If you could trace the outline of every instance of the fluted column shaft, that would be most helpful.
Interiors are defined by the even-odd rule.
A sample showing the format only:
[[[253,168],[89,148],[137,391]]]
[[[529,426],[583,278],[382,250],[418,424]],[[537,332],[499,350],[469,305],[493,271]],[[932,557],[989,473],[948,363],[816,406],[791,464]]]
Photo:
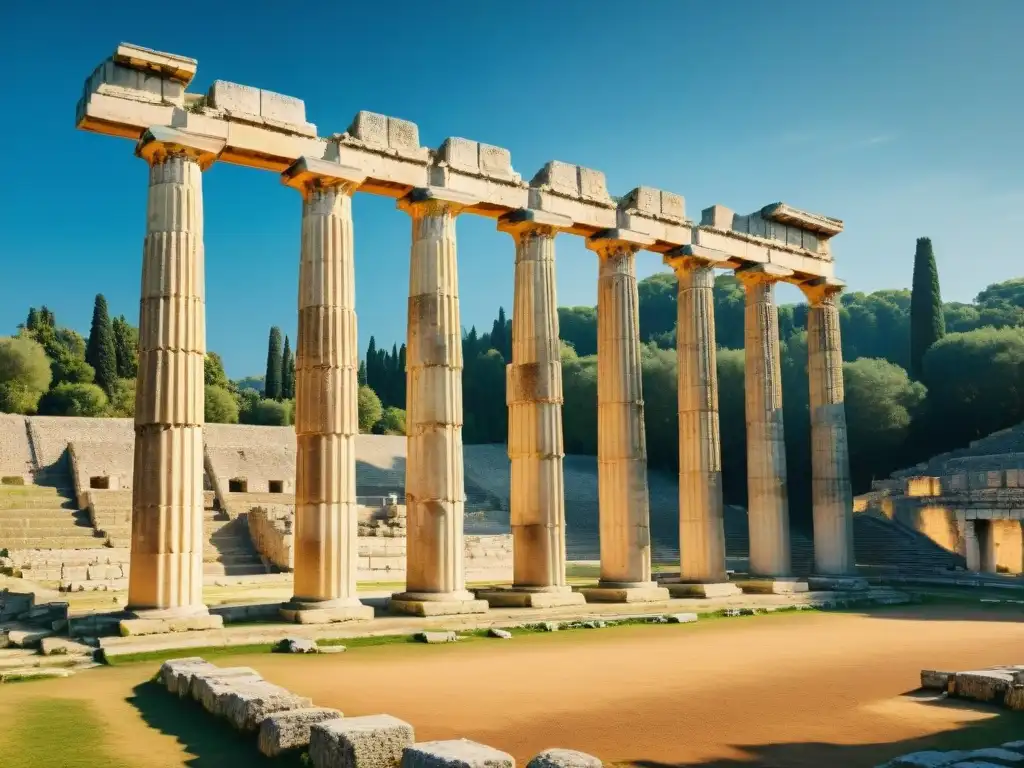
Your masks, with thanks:
[[[205,329],[202,170],[213,160],[208,155],[185,147],[144,140],[137,152],[150,163],[146,234],[144,242],[139,331],[139,370],[136,386],[136,396],[131,555],[128,609],[154,616],[175,616],[207,612],[202,599],[203,573],[203,454]]]
[[[637,282],[635,268],[636,246],[612,240],[600,243],[595,249],[600,259],[598,290],[598,469],[600,520],[601,586],[642,586],[650,584],[652,566],[646,448],[640,355]]]
[[[838,290],[825,285],[812,284],[803,288],[809,300],[808,329],[808,360],[811,432],[813,523],[816,574],[823,575],[853,575],[856,571],[853,544],[852,499],[846,418],[845,414]]]
[[[555,270],[555,228],[530,224],[511,231],[516,241],[514,304],[512,319],[512,363],[508,365],[506,391],[509,421],[508,452],[511,463],[510,513],[513,538],[513,582],[516,587],[543,588],[565,586],[565,510],[564,505],[562,407],[563,401]]]
[[[419,201],[403,201],[402,206],[412,217],[412,239],[408,317],[407,384],[407,451],[406,484],[408,532],[407,545],[407,593],[442,599],[466,600],[471,597],[465,590],[464,559],[464,487],[462,437],[463,426],[461,325],[459,307],[455,219],[460,207],[444,200],[430,199]]]
[[[358,340],[355,301],[354,251],[351,195],[355,185],[314,180],[304,188],[298,306],[298,333],[295,369],[296,418],[295,545],[294,602],[356,604],[357,526],[356,480],[356,441],[358,433]]]
[[[679,442],[679,478],[681,582],[716,583],[727,581],[724,529],[715,334],[713,265],[703,260],[683,257],[670,260],[678,279],[677,324]]]
[[[751,574],[758,576],[789,576],[791,570],[786,467],[777,307],[774,300],[774,276],[752,269],[737,272],[745,287],[745,404],[747,435],[749,544]]]

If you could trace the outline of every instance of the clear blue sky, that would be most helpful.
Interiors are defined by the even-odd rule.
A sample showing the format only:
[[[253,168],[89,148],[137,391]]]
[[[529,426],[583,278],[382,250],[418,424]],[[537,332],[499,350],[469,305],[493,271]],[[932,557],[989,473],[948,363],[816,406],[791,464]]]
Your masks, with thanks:
[[[74,131],[74,110],[86,76],[121,40],[197,58],[200,70],[190,90],[203,91],[218,78],[299,96],[322,136],[345,130],[358,109],[376,111],[416,121],[423,144],[436,148],[446,136],[460,136],[508,147],[516,169],[528,179],[548,160],[559,159],[604,170],[614,195],[643,184],[682,193],[691,219],[715,202],[745,213],[777,200],[845,219],[846,231],[833,242],[839,273],[855,291],[909,286],[915,237],[929,234],[935,243],[945,299],[967,301],[988,284],[1024,273],[1019,233],[1024,225],[1024,1],[866,0],[857,3],[654,0],[405,1],[382,3],[193,2],[112,4],[0,2],[0,62],[6,180],[0,188],[0,334],[12,333],[31,305],[49,304],[60,322],[87,333],[94,294],[105,293],[112,311],[136,322],[147,177],[145,163],[133,157],[131,142]],[[234,377],[263,372],[267,329],[274,323],[295,338],[300,199],[272,174],[218,163],[205,175],[208,343]],[[387,346],[405,336],[410,221],[390,200],[359,195],[354,203],[359,320],[362,349],[372,333]],[[512,306],[513,242],[488,220],[464,216],[458,223],[463,324],[489,327],[499,305]],[[596,262],[577,237],[558,238],[559,303],[593,304],[596,294]],[[655,254],[642,254],[637,267],[642,277],[664,268]]]

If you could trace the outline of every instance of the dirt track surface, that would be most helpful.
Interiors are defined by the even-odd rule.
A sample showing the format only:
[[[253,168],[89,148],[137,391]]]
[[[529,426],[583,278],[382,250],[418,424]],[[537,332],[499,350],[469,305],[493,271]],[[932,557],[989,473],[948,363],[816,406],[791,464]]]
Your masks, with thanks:
[[[467,737],[513,753],[520,766],[545,747],[560,746],[584,750],[610,763],[669,765],[872,766],[894,755],[934,746],[951,748],[935,735],[994,723],[995,712],[929,704],[901,695],[917,687],[921,667],[963,669],[1000,663],[1024,663],[1024,616],[1019,612],[917,607],[905,610],[883,610],[873,616],[846,614],[797,614],[710,621],[695,625],[648,626],[518,637],[510,641],[482,640],[447,646],[388,646],[358,649],[336,656],[302,657],[271,655],[235,657],[218,661],[222,666],[253,665],[267,678],[350,716],[386,712],[413,723],[418,740]],[[132,765],[205,765],[209,762],[186,763],[189,753],[173,736],[150,730],[129,701],[133,687],[153,674],[154,665],[135,665],[78,675],[75,679],[0,688],[0,715],[21,696],[69,696],[94,699],[108,729],[108,739]],[[838,751],[835,745],[861,745]]]

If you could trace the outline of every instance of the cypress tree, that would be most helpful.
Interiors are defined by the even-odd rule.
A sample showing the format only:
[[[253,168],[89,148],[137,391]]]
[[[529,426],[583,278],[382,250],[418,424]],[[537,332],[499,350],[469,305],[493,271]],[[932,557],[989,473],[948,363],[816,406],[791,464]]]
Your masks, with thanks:
[[[36,330],[39,324],[39,314],[35,307],[30,307],[26,324],[26,328],[30,331]]]
[[[95,369],[95,381],[109,396],[112,392],[118,376],[117,361],[113,330],[108,311],[107,303],[103,294],[97,294],[95,301],[91,329],[86,351],[86,362]]]
[[[359,386],[366,386],[366,365],[365,361],[360,361],[357,373],[357,379]]]
[[[378,385],[377,376],[377,355],[375,338],[371,335],[366,355],[366,385],[374,389]]]
[[[286,334],[282,356],[282,399],[290,399],[295,396],[294,389],[294,360],[290,346],[290,340]]]
[[[282,338],[280,329],[275,326],[270,329],[268,345],[268,351],[264,395],[265,399],[282,400]]]
[[[405,344],[402,344],[399,350],[398,361],[399,387],[396,407],[406,409],[406,394],[407,390],[406,367],[406,359],[407,353]]]
[[[911,377],[918,379],[922,378],[924,356],[928,349],[945,334],[945,327],[938,272],[932,245],[930,238],[922,237],[917,240],[914,262],[910,316]]]

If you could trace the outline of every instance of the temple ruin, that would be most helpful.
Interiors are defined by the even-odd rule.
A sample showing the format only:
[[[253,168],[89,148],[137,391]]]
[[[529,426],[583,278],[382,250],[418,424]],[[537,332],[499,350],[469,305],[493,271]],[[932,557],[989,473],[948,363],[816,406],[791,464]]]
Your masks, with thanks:
[[[797,284],[809,299],[809,361],[813,471],[814,572],[830,588],[862,588],[854,563],[838,303],[843,283],[835,277],[829,239],[842,231],[842,221],[774,203],[743,217],[718,204],[702,211],[700,222],[688,220],[682,195],[642,186],[614,199],[597,170],[552,160],[527,181],[513,170],[509,150],[462,138],[448,137],[437,150],[421,146],[415,122],[360,111],[346,131],[321,137],[300,99],[218,80],[202,95],[185,91],[198,66],[194,59],[123,44],[88,77],[76,114],[77,128],[135,140],[135,153],[149,165],[148,209],[143,254],[128,608],[141,620],[186,620],[191,629],[220,624],[202,599],[204,281],[202,178],[217,161],[274,171],[303,197],[296,372],[296,455],[295,494],[295,594],[282,613],[294,621],[343,621],[373,616],[356,598],[356,461],[358,340],[355,301],[352,196],[358,192],[392,197],[411,220],[407,389],[407,586],[391,600],[392,610],[423,615],[485,612],[490,605],[554,606],[586,601],[645,602],[681,595],[715,596],[738,591],[726,574],[712,292],[714,269],[733,269],[746,290],[746,396],[751,577],[740,585],[754,591],[806,591],[791,566],[775,283]],[[482,215],[511,235],[509,268],[514,270],[513,352],[507,373],[513,585],[475,594],[465,588],[461,352],[456,217]],[[566,583],[561,371],[554,259],[556,233],[582,236],[598,261],[598,463],[601,574],[598,584],[573,591]],[[680,580],[665,586],[653,580],[635,258],[643,251],[659,254],[678,276]]]

